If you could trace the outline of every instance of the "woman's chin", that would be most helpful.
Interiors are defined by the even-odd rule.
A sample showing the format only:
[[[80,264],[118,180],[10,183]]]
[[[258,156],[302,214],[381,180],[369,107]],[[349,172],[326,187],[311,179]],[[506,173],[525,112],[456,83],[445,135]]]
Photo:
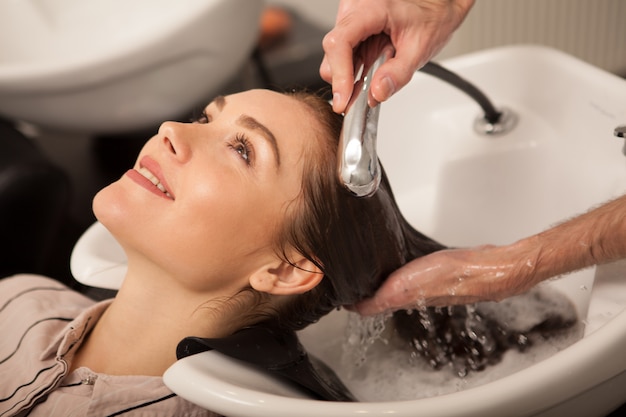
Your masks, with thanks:
[[[128,231],[132,228],[132,223],[135,222],[133,214],[132,206],[129,201],[125,198],[123,193],[120,193],[115,182],[99,191],[94,197],[92,203],[92,210],[96,219],[102,224],[118,239],[118,235],[123,235],[125,230]]]

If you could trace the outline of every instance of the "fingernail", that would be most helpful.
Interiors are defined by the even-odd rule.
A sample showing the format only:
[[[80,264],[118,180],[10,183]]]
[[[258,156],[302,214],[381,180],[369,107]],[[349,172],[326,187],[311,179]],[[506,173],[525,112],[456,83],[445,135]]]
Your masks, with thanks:
[[[386,100],[395,93],[395,85],[392,80],[389,76],[384,76],[381,80],[379,91],[379,93],[374,96],[377,101],[381,102]]]

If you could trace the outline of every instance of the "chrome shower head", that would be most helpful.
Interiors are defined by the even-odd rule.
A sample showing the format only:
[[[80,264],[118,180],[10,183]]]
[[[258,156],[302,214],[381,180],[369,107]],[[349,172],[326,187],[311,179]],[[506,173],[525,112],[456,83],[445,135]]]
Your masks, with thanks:
[[[348,190],[358,197],[372,196],[378,188],[381,178],[381,169],[377,156],[376,143],[380,103],[371,108],[368,104],[368,97],[373,74],[386,59],[386,54],[382,53],[374,62],[363,79],[359,81],[355,89],[352,103],[345,115],[339,143],[338,156],[338,172],[340,180]]]

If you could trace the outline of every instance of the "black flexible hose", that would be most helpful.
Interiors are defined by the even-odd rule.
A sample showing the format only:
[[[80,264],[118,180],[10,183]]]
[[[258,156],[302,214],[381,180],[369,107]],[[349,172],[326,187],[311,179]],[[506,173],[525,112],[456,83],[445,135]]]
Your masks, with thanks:
[[[478,103],[484,112],[484,117],[487,122],[494,124],[498,122],[502,114],[493,105],[486,95],[482,93],[479,89],[469,82],[451,71],[433,62],[429,62],[421,68],[420,71],[436,77],[458,88],[467,94]]]

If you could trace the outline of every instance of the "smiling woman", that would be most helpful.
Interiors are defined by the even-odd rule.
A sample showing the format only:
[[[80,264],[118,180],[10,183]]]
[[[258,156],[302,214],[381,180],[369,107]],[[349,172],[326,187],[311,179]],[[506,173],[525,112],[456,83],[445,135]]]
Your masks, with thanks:
[[[385,174],[378,192],[369,198],[354,198],[336,179],[335,160],[342,121],[325,99],[306,93],[282,94],[264,90],[254,90],[215,99],[195,123],[165,122],[141,150],[134,168],[97,194],[92,205],[96,216],[118,241],[128,257],[128,272],[115,299],[96,303],[46,278],[23,275],[3,280],[0,286],[0,373],[12,376],[0,385],[0,416],[87,415],[95,409],[100,416],[153,412],[157,415],[211,415],[171,393],[163,384],[161,374],[175,362],[180,340],[220,340],[247,328],[267,323],[284,335],[304,327],[334,309],[357,302],[372,295],[387,275],[413,258],[444,248],[408,225],[397,207]],[[397,322],[410,331],[402,332],[414,343],[416,333],[433,347],[425,355],[435,352],[439,366],[451,356],[479,364],[474,350],[436,350],[443,342],[414,323]],[[450,324],[450,315],[428,309],[425,320],[448,332],[458,346],[469,340],[466,329]],[[493,351],[477,353],[491,359],[508,346],[499,345]],[[492,336],[486,327],[480,337]],[[351,399],[349,392],[340,399]]]

